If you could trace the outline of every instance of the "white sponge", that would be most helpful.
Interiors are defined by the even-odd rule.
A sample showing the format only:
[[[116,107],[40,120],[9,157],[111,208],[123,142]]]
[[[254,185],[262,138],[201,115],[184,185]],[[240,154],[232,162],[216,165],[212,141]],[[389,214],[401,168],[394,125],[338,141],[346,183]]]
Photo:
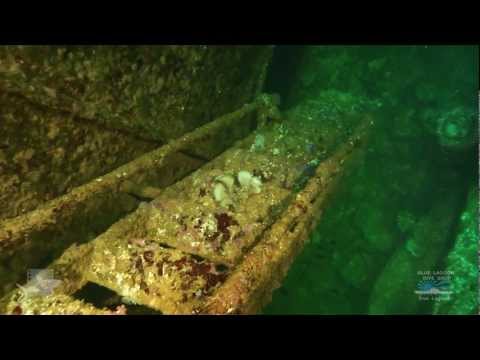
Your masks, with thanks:
[[[260,193],[261,191],[261,186],[262,184],[260,179],[252,175],[250,172],[246,171],[240,171],[237,176],[238,181],[241,187],[253,193]]]

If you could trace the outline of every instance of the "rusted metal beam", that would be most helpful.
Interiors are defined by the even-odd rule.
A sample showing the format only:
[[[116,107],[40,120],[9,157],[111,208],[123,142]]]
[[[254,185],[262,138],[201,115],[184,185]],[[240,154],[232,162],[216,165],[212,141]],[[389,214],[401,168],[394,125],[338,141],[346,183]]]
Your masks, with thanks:
[[[168,314],[243,314],[256,313],[269,300],[274,289],[279,286],[295,256],[300,252],[312,229],[318,221],[329,197],[342,173],[357,156],[361,156],[372,121],[367,115],[349,138],[319,163],[322,152],[313,154],[300,151],[310,141],[317,139],[318,123],[301,130],[293,118],[287,127],[276,124],[259,130],[238,143],[219,157],[187,177],[166,189],[153,201],[120,220],[93,241],[67,252],[51,266],[61,273],[62,287],[55,293],[71,296],[88,282],[99,284],[135,302]],[[232,176],[246,170],[264,179],[261,192],[248,193],[238,184],[233,185],[232,196],[236,198],[232,209],[216,203],[212,196],[218,178]],[[19,289],[5,297],[0,305],[2,311],[15,309]],[[299,174],[303,175],[305,166],[309,175],[306,183],[300,190],[294,184]],[[263,150],[255,150],[264,142],[268,144]],[[266,106],[264,98],[259,106]]]
[[[247,104],[240,109],[217,119],[189,133],[110,172],[74,189],[68,193],[43,204],[33,211],[17,217],[0,221],[0,272],[3,282],[0,291],[0,296],[11,290],[15,283],[23,281],[29,268],[45,267],[53,259],[59,256],[71,243],[82,243],[92,240],[96,234],[104,232],[110,225],[136,208],[141,201],[147,200],[158,195],[161,189],[172,184],[202,166],[206,162],[183,154],[185,150],[189,151],[196,150],[210,158],[223,151],[225,146],[244,134],[253,125],[257,115],[267,112],[272,112],[271,107],[275,106],[269,95],[261,95],[252,104]],[[232,139],[216,144],[214,140],[228,131]]]
[[[270,300],[273,290],[279,287],[291,264],[306,242],[312,229],[319,220],[329,195],[333,192],[342,172],[347,163],[352,160],[352,152],[366,141],[368,129],[374,123],[368,116],[362,123],[351,138],[333,155],[319,165],[316,170],[315,174],[308,182],[304,190],[298,193],[287,209],[269,230],[259,244],[252,249],[223,285],[212,295],[204,305],[195,311],[200,314],[252,314],[257,312]]]
[[[238,110],[223,116],[177,139],[126,164],[107,174],[74,189],[70,192],[47,203],[33,211],[15,218],[6,220],[0,223],[0,250],[3,254],[12,253],[20,247],[26,244],[39,233],[51,231],[67,230],[73,218],[80,215],[88,208],[101,208],[99,202],[108,204],[107,208],[115,205],[116,194],[122,191],[122,185],[128,181],[133,181],[145,171],[161,168],[170,154],[174,153],[186,147],[207,136],[213,136],[215,132],[224,127],[258,109],[265,106],[265,98],[260,96],[257,100],[244,106]]]

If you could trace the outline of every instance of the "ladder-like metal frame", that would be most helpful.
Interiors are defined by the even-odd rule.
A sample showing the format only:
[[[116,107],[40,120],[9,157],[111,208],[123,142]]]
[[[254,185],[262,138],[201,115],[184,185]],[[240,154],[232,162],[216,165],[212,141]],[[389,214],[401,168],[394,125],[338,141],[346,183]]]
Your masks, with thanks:
[[[350,138],[331,156],[320,164],[303,189],[289,200],[288,206],[242,259],[239,263],[233,263],[225,274],[209,271],[206,278],[203,269],[215,269],[215,261],[202,260],[174,248],[162,248],[152,244],[149,250],[140,249],[135,245],[121,240],[143,232],[135,228],[147,215],[144,209],[140,209],[122,219],[93,241],[79,246],[74,245],[50,266],[62,281],[51,295],[34,298],[29,306],[39,313],[122,314],[123,310],[97,309],[91,305],[74,299],[72,295],[88,282],[93,282],[111,289],[124,296],[132,297],[137,302],[165,313],[178,314],[241,314],[258,312],[270,298],[273,291],[281,282],[295,256],[300,252],[312,229],[320,218],[326,200],[333,190],[347,162],[360,153],[372,121],[366,117]],[[2,223],[3,233],[0,233],[0,249],[13,253],[40,232],[57,231],[64,224],[69,224],[76,211],[95,204],[99,197],[112,197],[113,193],[122,192],[122,185],[149,169],[161,166],[167,155],[182,149],[257,110],[262,127],[267,117],[278,117],[275,99],[267,95],[260,95],[257,100],[194,131],[117,169],[54,200],[34,212]],[[154,276],[154,284],[148,284],[150,273],[149,266],[160,261],[171,271],[183,274],[178,279],[188,291],[205,291],[206,282],[214,282],[213,293],[186,301],[180,301],[185,292],[161,292],[163,283]],[[11,313],[24,312],[19,303],[25,303],[25,289],[17,289],[0,300],[0,311]],[[123,271],[133,267],[142,272],[142,278],[126,276]],[[152,293],[150,288],[158,285],[160,292]],[[252,142],[252,134],[240,143]]]

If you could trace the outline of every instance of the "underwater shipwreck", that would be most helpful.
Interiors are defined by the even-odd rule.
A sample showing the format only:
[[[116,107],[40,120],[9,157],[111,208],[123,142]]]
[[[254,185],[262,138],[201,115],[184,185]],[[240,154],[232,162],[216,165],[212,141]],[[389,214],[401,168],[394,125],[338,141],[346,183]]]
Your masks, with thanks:
[[[478,49],[474,47],[260,46],[11,46],[0,47],[0,313],[17,315],[56,314],[83,315],[180,314],[478,314]]]

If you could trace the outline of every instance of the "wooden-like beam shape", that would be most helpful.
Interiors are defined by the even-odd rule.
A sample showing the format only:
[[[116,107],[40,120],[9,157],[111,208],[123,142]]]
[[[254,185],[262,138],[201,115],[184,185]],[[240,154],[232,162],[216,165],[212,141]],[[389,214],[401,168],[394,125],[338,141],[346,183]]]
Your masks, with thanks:
[[[280,219],[273,224],[260,243],[251,250],[223,285],[212,295],[204,306],[195,311],[199,314],[255,314],[271,299],[271,294],[281,283],[294,259],[302,249],[309,236],[311,231],[320,218],[328,197],[333,191],[347,162],[359,153],[355,149],[365,143],[368,133],[367,129],[374,124],[370,117],[366,117],[355,131],[353,136],[332,155],[318,166],[314,175],[308,182],[306,186],[291,203]]]

